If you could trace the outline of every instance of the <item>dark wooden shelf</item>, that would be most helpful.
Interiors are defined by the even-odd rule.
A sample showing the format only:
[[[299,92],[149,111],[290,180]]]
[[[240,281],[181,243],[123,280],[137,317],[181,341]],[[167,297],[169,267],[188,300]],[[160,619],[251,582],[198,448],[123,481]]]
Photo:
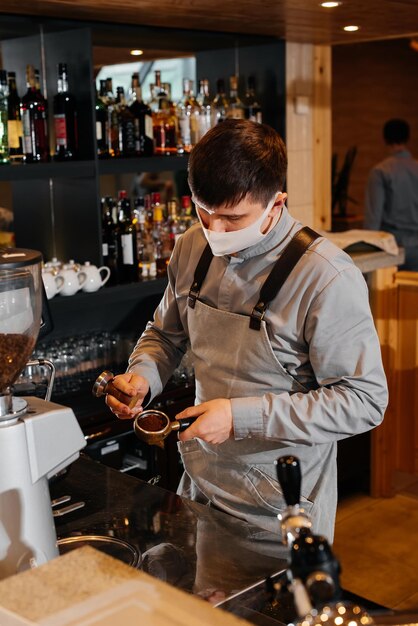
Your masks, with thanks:
[[[128,301],[136,301],[157,294],[162,294],[167,284],[167,278],[157,279],[134,283],[124,284],[113,286],[106,286],[92,293],[88,293],[81,291],[72,296],[66,296],[58,295],[49,301],[49,306],[52,313],[64,310],[68,313],[81,310],[84,312],[89,308],[105,307],[116,301],[122,308]]]
[[[8,164],[0,166],[0,180],[4,181],[7,180],[13,181],[26,180],[43,180],[51,178],[87,178],[95,176],[95,163],[92,159],[91,161],[81,161],[59,162],[44,163],[24,164]]]
[[[172,171],[187,170],[188,155],[171,155],[169,156],[157,156],[137,158],[105,159],[98,161],[98,166],[99,174],[112,174],[121,173],[144,172],[160,172],[168,170]]]
[[[92,293],[80,292],[72,296],[64,296],[58,295],[48,301],[49,308],[54,330],[46,336],[45,340],[70,336],[79,333],[103,330],[108,331],[117,330],[129,334],[140,334],[148,321],[152,318],[153,313],[164,292],[167,282],[167,278],[161,278],[142,282],[106,287]]]
[[[4,181],[35,180],[43,180],[51,178],[87,178],[96,176],[96,160],[82,161],[57,162],[26,164],[10,164],[0,165],[0,180]],[[128,158],[101,160],[97,162],[99,174],[110,174],[140,172],[159,172],[168,170],[172,171],[187,170],[188,155],[177,155],[175,156],[158,156],[128,159]]]

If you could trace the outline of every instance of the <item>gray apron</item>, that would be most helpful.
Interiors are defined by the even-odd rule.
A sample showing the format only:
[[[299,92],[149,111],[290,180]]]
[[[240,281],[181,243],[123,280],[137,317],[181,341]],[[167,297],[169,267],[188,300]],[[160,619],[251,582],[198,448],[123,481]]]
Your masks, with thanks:
[[[323,534],[332,542],[337,497],[336,476],[336,443],[307,446],[298,446],[267,438],[249,437],[240,440],[230,438],[222,444],[213,445],[196,438],[178,444],[185,470],[178,489],[180,494],[193,500],[213,505],[230,514],[280,536],[280,525],[277,516],[286,506],[276,475],[274,462],[279,456],[293,454],[301,460],[302,488],[301,503],[313,519],[315,532]],[[306,388],[288,373],[277,359],[270,343],[265,321],[261,320],[258,331],[250,327],[249,316],[216,309],[197,299],[193,307],[188,307],[188,326],[195,371],[196,389],[196,404],[218,398],[251,397],[267,394],[309,392]]]

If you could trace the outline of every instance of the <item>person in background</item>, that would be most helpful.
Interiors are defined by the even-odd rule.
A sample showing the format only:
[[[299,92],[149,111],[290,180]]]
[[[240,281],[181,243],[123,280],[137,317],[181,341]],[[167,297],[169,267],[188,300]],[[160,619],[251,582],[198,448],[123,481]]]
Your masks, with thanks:
[[[410,129],[408,123],[401,119],[391,119],[384,124],[383,131],[384,140],[388,147],[390,155],[371,170],[366,187],[364,228],[371,230],[380,230],[392,233],[399,245],[405,248],[405,263],[399,269],[418,271],[418,161],[413,158],[407,147],[410,135]]]
[[[282,139],[272,127],[247,120],[229,119],[209,130],[193,149],[189,161],[189,182],[199,219],[176,243],[168,268],[168,286],[153,318],[139,339],[130,358],[127,373],[116,376],[113,384],[129,395],[141,395],[133,410],[107,395],[106,403],[120,419],[132,418],[160,393],[188,348],[193,356],[196,388],[195,405],[179,413],[176,418],[198,418],[180,434],[178,444],[185,470],[178,493],[193,500],[210,505],[281,537],[278,515],[286,507],[276,475],[275,460],[282,455],[295,455],[300,459],[302,475],[302,505],[313,518],[314,532],[324,534],[332,543],[337,501],[337,441],[375,427],[382,421],[387,402],[387,389],[380,348],[369,305],[367,286],[361,273],[346,253],[316,233],[285,280],[284,261],[302,235],[302,224],[290,215],[285,205],[286,150]],[[259,294],[269,283],[269,293],[265,303]],[[279,276],[266,283],[278,267]],[[280,277],[284,283],[278,292]]]

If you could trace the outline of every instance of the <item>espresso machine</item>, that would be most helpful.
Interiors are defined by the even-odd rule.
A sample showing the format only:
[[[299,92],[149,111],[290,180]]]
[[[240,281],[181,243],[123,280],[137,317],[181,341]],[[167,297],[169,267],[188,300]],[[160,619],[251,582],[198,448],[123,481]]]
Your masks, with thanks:
[[[0,579],[40,565],[59,555],[50,498],[48,480],[78,458],[79,452],[85,445],[85,439],[72,409],[34,397],[13,397],[13,385],[25,366],[34,348],[41,324],[43,291],[41,271],[42,255],[37,251],[22,249],[2,248],[0,252]]]

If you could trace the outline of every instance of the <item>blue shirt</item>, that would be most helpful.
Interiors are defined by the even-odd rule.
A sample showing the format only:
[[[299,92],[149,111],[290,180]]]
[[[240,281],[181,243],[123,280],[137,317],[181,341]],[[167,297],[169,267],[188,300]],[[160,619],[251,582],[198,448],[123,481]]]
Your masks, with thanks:
[[[393,233],[399,245],[413,246],[418,244],[418,163],[407,150],[403,150],[382,161],[372,169],[368,179],[366,191],[364,228],[372,230],[381,230]]]

